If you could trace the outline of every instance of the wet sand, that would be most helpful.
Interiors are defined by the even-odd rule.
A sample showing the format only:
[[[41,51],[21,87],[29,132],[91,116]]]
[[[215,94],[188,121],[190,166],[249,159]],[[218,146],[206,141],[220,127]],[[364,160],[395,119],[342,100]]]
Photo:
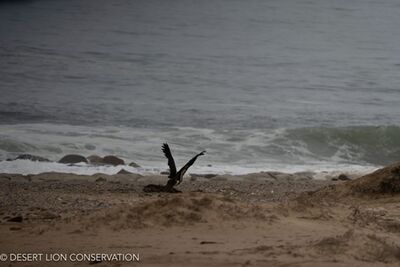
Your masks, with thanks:
[[[104,175],[98,174],[92,176],[52,173],[26,176],[5,174],[0,174],[0,253],[64,253],[70,255],[74,253],[134,253],[140,255],[140,262],[118,261],[95,262],[83,261],[74,262],[68,261],[0,262],[6,266],[86,266],[93,264],[99,266],[311,266],[400,266],[400,176],[399,165],[392,165],[381,171],[350,181],[322,181],[311,179],[306,173],[291,175],[276,173],[260,173],[241,176],[187,177],[178,188],[184,193],[171,194],[142,192],[143,186],[152,183],[165,183],[166,176],[142,176],[135,174]]]

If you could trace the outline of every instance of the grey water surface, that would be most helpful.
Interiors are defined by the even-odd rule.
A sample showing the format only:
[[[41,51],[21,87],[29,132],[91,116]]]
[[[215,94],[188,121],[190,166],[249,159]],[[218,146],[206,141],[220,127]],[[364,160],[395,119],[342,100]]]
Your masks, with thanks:
[[[29,0],[23,1],[0,1],[0,153],[2,158],[24,152],[33,152],[55,158],[68,151],[91,154],[88,143],[102,148],[97,153],[114,152],[126,157],[134,157],[151,162],[162,141],[170,142],[185,156],[204,148],[214,151],[210,161],[228,165],[275,162],[298,163],[321,161],[334,163],[343,162],[351,164],[386,164],[400,158],[400,2],[396,0],[211,0]],[[95,135],[105,127],[114,128],[106,137]],[[68,144],[63,136],[66,132],[77,136]],[[112,140],[126,142],[116,145]],[[42,135],[35,135],[39,129]]]

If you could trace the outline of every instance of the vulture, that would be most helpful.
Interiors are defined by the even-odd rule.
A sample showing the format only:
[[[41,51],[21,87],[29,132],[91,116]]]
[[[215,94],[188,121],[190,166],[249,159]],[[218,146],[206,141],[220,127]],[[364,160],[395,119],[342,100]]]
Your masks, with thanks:
[[[172,189],[175,185],[179,185],[182,181],[184,175],[189,168],[196,161],[198,157],[204,155],[206,151],[201,152],[195,156],[190,160],[177,172],[175,162],[168,144],[164,143],[162,147],[162,150],[164,154],[168,160],[169,171],[168,182],[166,186],[167,189]]]

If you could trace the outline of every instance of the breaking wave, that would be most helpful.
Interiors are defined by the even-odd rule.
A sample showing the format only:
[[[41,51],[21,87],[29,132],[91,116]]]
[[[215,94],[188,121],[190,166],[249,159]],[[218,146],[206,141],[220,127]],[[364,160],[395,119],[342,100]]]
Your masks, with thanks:
[[[224,130],[203,129],[195,128],[154,128],[150,129],[123,127],[94,127],[51,124],[19,124],[15,125],[0,125],[0,161],[26,153],[42,156],[57,162],[63,155],[72,153],[87,156],[94,154],[102,156],[111,154],[121,157],[127,162],[133,161],[142,166],[145,171],[157,171],[166,169],[165,159],[160,151],[160,147],[163,142],[168,142],[171,146],[178,165],[184,164],[186,160],[200,150],[207,149],[207,156],[201,159],[192,170],[198,172],[237,173],[248,173],[266,170],[293,171],[336,169],[340,166],[357,167],[377,167],[391,163],[400,159],[400,126],[356,126],[333,128],[321,127],[286,129]],[[0,164],[0,172],[4,172],[6,166]]]

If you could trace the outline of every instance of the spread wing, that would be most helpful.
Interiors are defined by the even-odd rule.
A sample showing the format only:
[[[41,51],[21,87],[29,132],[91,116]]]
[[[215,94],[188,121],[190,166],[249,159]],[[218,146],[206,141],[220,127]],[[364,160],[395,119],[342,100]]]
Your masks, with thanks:
[[[167,143],[164,143],[162,147],[162,150],[164,154],[168,160],[168,165],[170,170],[169,173],[169,178],[173,178],[176,174],[176,166],[170,149]]]
[[[178,180],[178,184],[180,184],[182,181],[184,175],[189,168],[189,167],[193,165],[193,164],[197,159],[199,156],[204,155],[204,153],[207,151],[202,151],[202,152],[198,154],[194,157],[181,168],[178,172],[176,176]]]

